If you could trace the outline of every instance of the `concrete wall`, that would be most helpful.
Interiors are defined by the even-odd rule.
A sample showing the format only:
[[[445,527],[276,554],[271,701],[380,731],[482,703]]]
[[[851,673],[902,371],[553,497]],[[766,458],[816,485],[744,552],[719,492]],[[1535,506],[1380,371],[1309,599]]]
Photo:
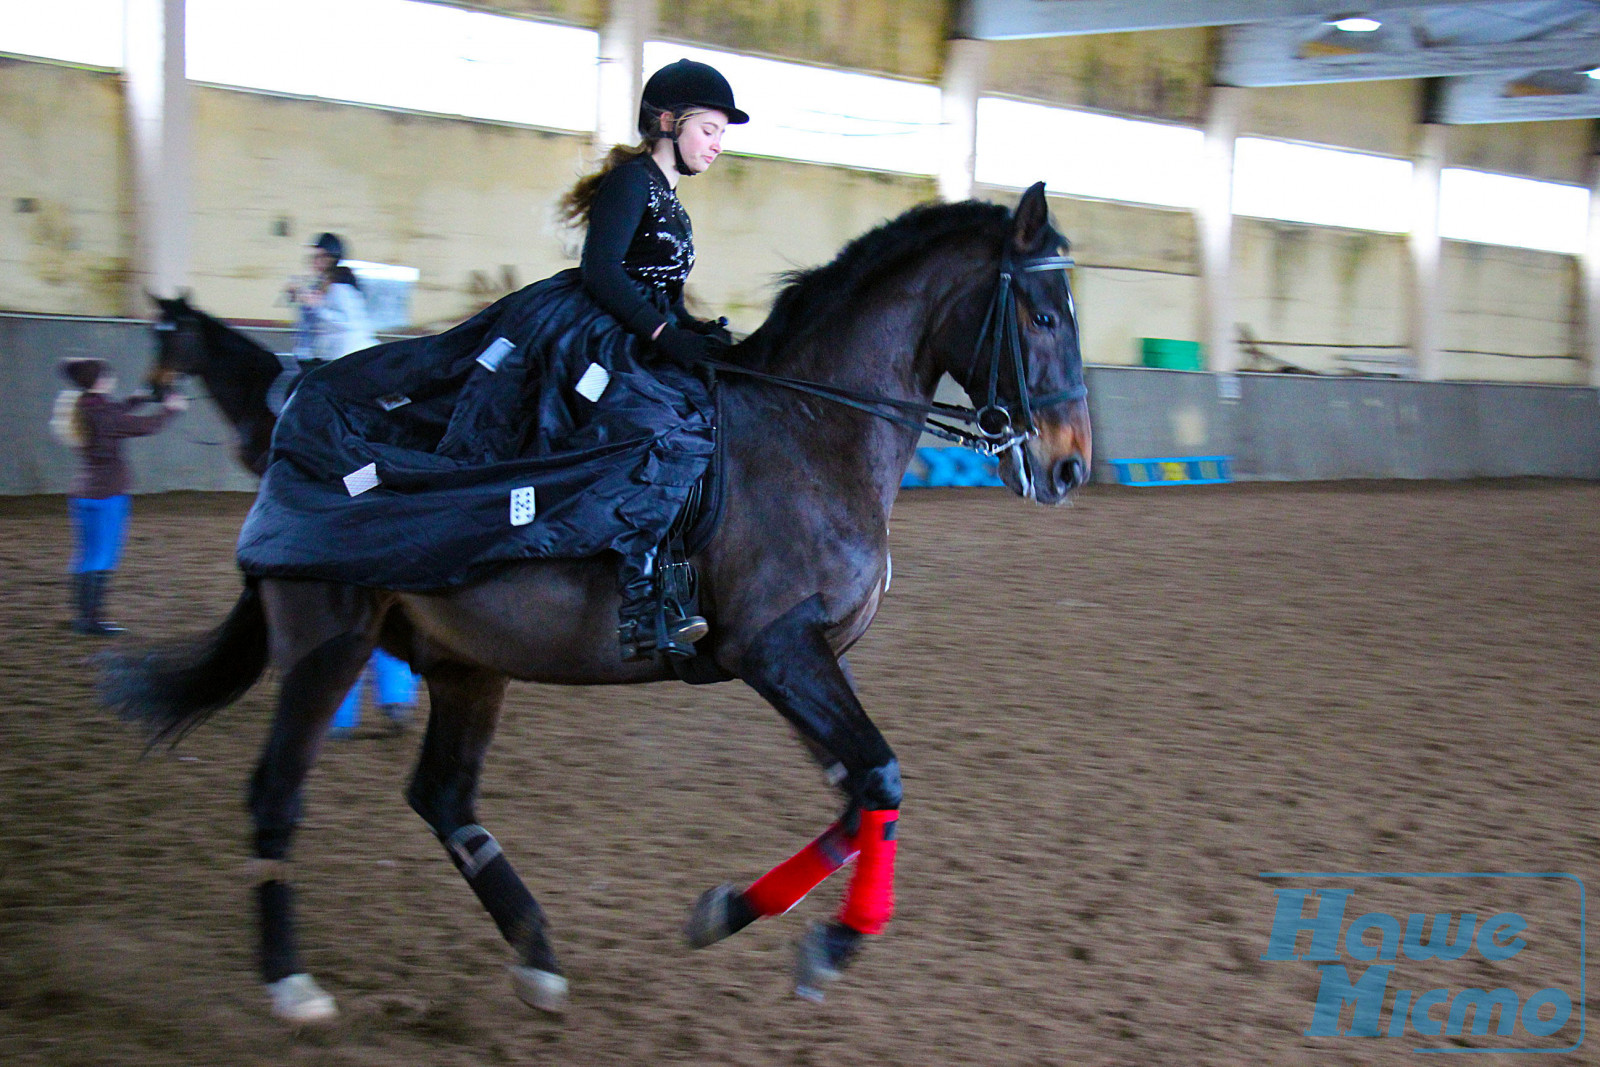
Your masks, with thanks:
[[[1233,456],[1235,477],[1296,480],[1351,478],[1457,478],[1529,475],[1600,478],[1600,394],[1595,389],[1255,374],[1237,376],[1237,400],[1220,395],[1215,374],[1092,365],[1087,372],[1096,443],[1096,478],[1112,481],[1110,460],[1216,454]],[[0,315],[0,455],[0,494],[62,493],[70,482],[73,456],[46,432],[55,396],[63,386],[54,367],[60,358],[92,355],[111,360],[126,393],[140,381],[153,355],[152,333],[142,321]],[[163,434],[129,442],[136,493],[184,489],[254,491],[255,481],[232,459],[233,435],[202,396]],[[288,347],[284,331],[247,330],[274,351]],[[959,401],[958,389],[944,396]]]
[[[1235,478],[1297,480],[1535,476],[1600,478],[1600,391],[1591,388],[1334,378],[1279,374],[1243,374],[1227,383],[1212,374],[1144,369],[1092,367],[1088,376],[1096,449],[1096,478],[1114,480],[1110,460],[1200,455],[1232,455]],[[1221,396],[1222,385],[1236,385],[1236,394]]]
[[[0,456],[0,494],[62,493],[69,486],[75,460],[72,452],[52,439],[47,428],[56,395],[67,385],[56,372],[56,363],[63,358],[96,357],[110,361],[120,381],[117,396],[133,391],[146,373],[155,352],[152,332],[144,322],[106,319],[58,319],[0,314]],[[255,481],[232,459],[233,435],[209,402],[200,399],[159,434],[127,442],[135,493],[179,489],[255,491]]]

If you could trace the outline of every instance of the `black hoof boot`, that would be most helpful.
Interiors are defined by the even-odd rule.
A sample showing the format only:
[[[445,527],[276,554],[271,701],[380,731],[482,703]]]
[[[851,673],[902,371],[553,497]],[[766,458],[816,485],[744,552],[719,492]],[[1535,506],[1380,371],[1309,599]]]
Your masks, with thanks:
[[[522,962],[509,968],[514,993],[523,1003],[550,1015],[563,1015],[567,1007],[569,986],[547,938],[542,913],[536,909],[518,938]]]
[[[795,993],[803,998],[819,1003],[823,1001],[825,985],[838,978],[859,950],[864,935],[838,921],[826,923],[813,923],[798,943],[795,976]]]
[[[708,947],[748,926],[758,917],[742,893],[732,885],[724,883],[704,892],[697,901],[685,926],[685,937],[690,946],[697,949]]]

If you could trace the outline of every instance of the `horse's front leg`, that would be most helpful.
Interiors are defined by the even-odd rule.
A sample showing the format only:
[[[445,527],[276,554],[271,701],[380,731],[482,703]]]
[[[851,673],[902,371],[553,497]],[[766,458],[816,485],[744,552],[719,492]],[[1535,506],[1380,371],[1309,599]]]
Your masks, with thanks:
[[[546,937],[544,915],[490,832],[478,823],[475,804],[482,764],[499,717],[507,679],[497,672],[451,663],[430,665],[423,673],[429,688],[431,709],[425,739],[407,795],[408,802],[428,823],[519,959],[511,969],[514,991],[526,1004],[556,1014],[565,1009],[568,986]]]
[[[859,949],[863,936],[880,933],[892,914],[896,827],[902,794],[898,761],[856,697],[844,667],[828,643],[820,598],[812,597],[766,627],[743,651],[738,675],[782,713],[808,744],[844,771],[840,784],[847,798],[844,816],[808,846],[742,891],[726,885],[706,892],[697,904],[686,932],[695,948],[710,945],[761,918],[785,913],[819,883],[854,857],[858,862],[839,913],[832,922],[813,926],[800,942],[795,991],[818,1000],[824,983],[837,977]]]

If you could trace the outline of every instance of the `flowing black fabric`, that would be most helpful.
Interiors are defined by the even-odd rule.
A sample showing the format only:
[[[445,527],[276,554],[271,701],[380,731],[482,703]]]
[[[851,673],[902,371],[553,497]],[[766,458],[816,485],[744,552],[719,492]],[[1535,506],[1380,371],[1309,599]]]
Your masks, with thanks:
[[[247,575],[314,578],[399,590],[432,590],[471,580],[499,563],[536,558],[585,558],[610,550],[630,559],[643,559],[659,545],[710,459],[714,445],[714,415],[708,389],[697,377],[667,364],[646,364],[649,347],[594,301],[573,269],[514,293],[445,334],[384,344],[343,358],[305,376],[285,406],[275,432],[269,465],[238,542],[238,562]],[[664,318],[673,313],[669,295],[656,288],[647,294]],[[531,520],[512,503],[533,497]]]

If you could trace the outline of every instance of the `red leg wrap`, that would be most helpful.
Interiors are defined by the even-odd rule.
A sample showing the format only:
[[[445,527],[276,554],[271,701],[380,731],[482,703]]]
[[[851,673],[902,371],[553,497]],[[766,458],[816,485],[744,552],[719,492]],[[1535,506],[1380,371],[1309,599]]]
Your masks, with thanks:
[[[839,916],[839,921],[863,934],[880,934],[893,912],[893,888],[898,810],[873,810],[861,812],[861,825],[855,840],[859,853],[856,869],[849,884]]]
[[[781,863],[751,885],[744,893],[745,900],[758,915],[766,917],[782,914],[799,902],[818,884],[846,863],[855,855],[856,847],[836,824],[791,858]]]

